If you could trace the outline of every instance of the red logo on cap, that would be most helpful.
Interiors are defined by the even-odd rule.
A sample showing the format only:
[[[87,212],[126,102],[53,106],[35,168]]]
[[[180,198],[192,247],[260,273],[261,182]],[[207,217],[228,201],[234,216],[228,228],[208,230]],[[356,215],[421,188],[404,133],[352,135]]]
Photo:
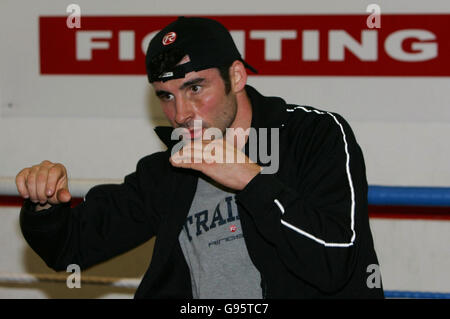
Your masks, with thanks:
[[[174,42],[175,41],[177,36],[175,32],[169,32],[163,37],[162,41],[163,45],[168,45]]]

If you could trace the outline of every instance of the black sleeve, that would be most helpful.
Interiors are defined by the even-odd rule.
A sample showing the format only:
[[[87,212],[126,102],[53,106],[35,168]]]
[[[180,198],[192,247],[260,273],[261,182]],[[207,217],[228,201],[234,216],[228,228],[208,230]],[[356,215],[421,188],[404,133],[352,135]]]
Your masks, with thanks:
[[[26,199],[20,213],[20,226],[25,239],[31,247],[46,263],[49,267],[57,271],[65,270],[68,264],[77,264],[83,269],[125,252],[150,239],[155,233],[160,219],[150,207],[144,207],[144,201],[141,181],[143,172],[138,163],[136,172],[126,176],[122,184],[108,184],[96,186],[89,190],[83,202],[71,209],[70,203],[55,205],[46,210],[35,212],[35,205]],[[147,176],[146,180],[152,178]]]
[[[275,175],[259,173],[236,198],[253,218],[259,231],[266,240],[275,246],[283,263],[295,275],[323,291],[336,291],[347,282],[355,267],[360,236],[366,235],[358,233],[358,214],[367,215],[367,184],[362,153],[349,126],[342,117],[333,113],[323,113],[320,126],[307,139],[305,133],[295,144],[299,155],[292,161],[297,168],[297,175],[290,176],[289,179],[295,179],[296,183],[287,183]]]

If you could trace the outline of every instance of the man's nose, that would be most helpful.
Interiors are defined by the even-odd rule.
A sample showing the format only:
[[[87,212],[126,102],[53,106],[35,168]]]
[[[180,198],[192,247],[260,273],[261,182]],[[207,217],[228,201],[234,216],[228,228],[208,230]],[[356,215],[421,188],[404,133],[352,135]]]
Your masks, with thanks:
[[[186,124],[190,121],[194,119],[194,111],[193,107],[189,101],[188,101],[184,98],[179,98],[176,103],[176,111],[175,122],[180,126],[186,126]]]

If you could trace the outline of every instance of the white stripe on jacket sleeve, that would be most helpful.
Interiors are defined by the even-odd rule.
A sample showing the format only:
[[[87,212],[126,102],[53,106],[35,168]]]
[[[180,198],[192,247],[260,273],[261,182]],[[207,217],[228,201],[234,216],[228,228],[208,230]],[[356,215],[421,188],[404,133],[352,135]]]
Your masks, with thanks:
[[[331,116],[340,128],[342,135],[346,156],[346,172],[349,184],[351,196],[351,206],[350,213],[351,219],[350,226],[352,233],[352,237],[348,243],[339,243],[327,242],[321,239],[316,237],[309,233],[281,219],[281,223],[285,226],[298,233],[327,247],[348,247],[352,246],[355,240],[356,236],[354,226],[355,204],[355,200],[354,189],[350,169],[350,155],[348,151],[348,146],[346,137],[345,132],[342,125],[332,113],[328,112],[322,112],[318,110],[314,109],[307,109],[301,106],[296,106],[292,109],[287,109],[288,112],[292,112],[296,109],[300,109],[306,112],[314,112],[318,114]],[[285,210],[281,203],[277,199],[273,200],[280,210],[283,215]]]

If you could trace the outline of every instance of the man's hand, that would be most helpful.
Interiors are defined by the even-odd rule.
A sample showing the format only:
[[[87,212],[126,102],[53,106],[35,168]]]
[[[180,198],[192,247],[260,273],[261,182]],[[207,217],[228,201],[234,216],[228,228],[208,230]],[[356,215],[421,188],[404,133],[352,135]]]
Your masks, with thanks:
[[[41,163],[21,170],[16,177],[16,184],[19,194],[24,198],[28,198],[35,203],[41,203],[36,207],[36,211],[48,208],[52,205],[63,203],[70,201],[71,195],[68,189],[68,180],[66,168],[61,164],[45,160]]]
[[[224,139],[217,139],[212,141],[196,140],[186,144],[180,151],[172,155],[169,160],[173,166],[177,167],[188,168],[200,171],[222,185],[235,190],[242,190],[263,168],[250,160],[246,155]]]

